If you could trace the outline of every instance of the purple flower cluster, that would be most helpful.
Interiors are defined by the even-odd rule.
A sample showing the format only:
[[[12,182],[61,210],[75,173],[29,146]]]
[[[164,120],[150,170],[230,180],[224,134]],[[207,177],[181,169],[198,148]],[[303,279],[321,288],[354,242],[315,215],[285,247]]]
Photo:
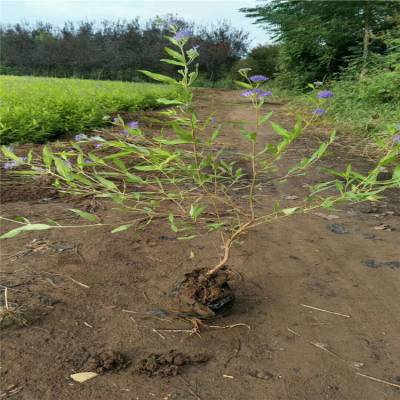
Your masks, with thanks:
[[[131,121],[127,123],[127,127],[131,129],[139,129],[139,122],[137,121]]]
[[[8,162],[6,162],[4,163],[3,168],[6,170],[12,169],[18,166],[18,164],[16,160],[12,160]]]
[[[174,36],[173,39],[176,39],[174,40],[179,41],[187,39],[192,36],[193,36],[193,32],[189,29],[181,29],[183,30],[179,30]]]
[[[320,91],[317,95],[318,98],[324,99],[333,97],[333,92],[328,90],[322,90],[324,91]]]
[[[3,166],[4,169],[7,170],[15,168],[20,165],[24,163],[27,159],[27,157],[21,157],[19,161],[15,160],[12,160],[8,162],[5,162]]]
[[[257,82],[261,82],[269,80],[269,78],[263,75],[254,75],[250,77],[249,78],[250,81],[255,83]]]
[[[88,140],[88,136],[85,134],[79,134],[77,135],[76,135],[74,139],[76,140],[74,141],[79,141]]]
[[[313,114],[319,116],[324,116],[322,115],[326,114],[327,111],[325,109],[319,108],[317,108],[313,110]]]
[[[259,98],[266,97],[272,95],[272,92],[270,91],[263,91],[263,90],[259,88],[257,88],[253,89],[247,90],[241,93],[241,96],[246,97],[248,97],[255,96]]]
[[[398,134],[393,137],[393,142],[397,144],[400,144],[400,134]]]

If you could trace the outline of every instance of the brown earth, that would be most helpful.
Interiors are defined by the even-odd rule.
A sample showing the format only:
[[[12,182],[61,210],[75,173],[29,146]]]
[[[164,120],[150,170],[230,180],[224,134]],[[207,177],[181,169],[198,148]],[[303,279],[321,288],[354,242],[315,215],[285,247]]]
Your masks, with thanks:
[[[196,268],[210,267],[218,261],[221,250],[217,235],[204,235],[191,241],[178,241],[165,222],[154,224],[143,231],[128,231],[112,235],[107,228],[69,229],[27,233],[2,243],[1,300],[7,287],[8,301],[15,310],[1,326],[1,399],[30,400],[127,399],[293,400],[394,400],[400,398],[400,193],[393,192],[380,204],[349,205],[338,211],[292,217],[272,225],[260,226],[240,238],[233,247],[228,267],[241,273],[242,278],[228,283],[235,290],[235,302],[229,314],[209,323],[212,327],[203,327],[198,336],[190,322],[167,315],[162,311],[172,289],[183,276]],[[3,190],[2,214],[11,217],[21,215],[38,222],[46,217],[71,225],[78,222],[68,209],[72,202],[40,187],[13,185],[8,178]],[[197,106],[201,116],[214,111],[218,122],[226,122],[220,142],[233,152],[247,147],[239,132],[239,121],[252,119],[248,104],[234,92],[202,90],[197,97]],[[290,208],[304,192],[304,180],[297,179],[279,186],[266,181],[257,195],[257,213],[269,210],[278,197]],[[362,171],[369,163],[357,155],[357,145],[342,137],[332,149],[323,166],[337,167],[349,162]],[[285,161],[285,166],[310,152],[326,133],[326,128],[320,127],[307,133]],[[265,105],[274,110],[274,120],[289,127],[293,120],[284,105]],[[101,371],[99,376],[83,383],[74,382],[69,376],[83,369]],[[110,204],[90,205],[102,219],[114,213]],[[166,369],[167,373],[147,372],[147,366]],[[260,141],[275,134],[265,126]],[[207,354],[207,362],[193,362],[199,354]],[[307,183],[315,181],[323,175],[320,171],[307,179]],[[12,227],[7,222],[2,231]]]

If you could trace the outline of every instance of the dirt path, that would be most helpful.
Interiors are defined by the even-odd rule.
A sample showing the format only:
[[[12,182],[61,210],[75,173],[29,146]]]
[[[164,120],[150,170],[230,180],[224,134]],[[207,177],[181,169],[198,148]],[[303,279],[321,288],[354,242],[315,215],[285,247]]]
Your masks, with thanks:
[[[400,389],[368,378],[360,374],[400,385],[400,201],[397,193],[378,206],[366,205],[350,206],[333,213],[338,219],[328,220],[316,215],[297,216],[274,225],[260,226],[234,245],[229,267],[242,272],[244,280],[237,283],[237,299],[231,314],[214,324],[233,328],[204,330],[200,337],[166,330],[190,329],[189,324],[164,317],[158,310],[176,281],[194,267],[209,266],[217,260],[220,249],[216,237],[204,236],[189,242],[177,241],[166,224],[153,225],[144,232],[110,235],[107,229],[35,233],[26,234],[2,244],[2,288],[8,287],[9,302],[25,307],[25,315],[31,322],[27,327],[12,326],[2,329],[1,398],[32,400],[106,399],[137,400],[157,399],[264,400],[394,400],[400,398]],[[197,102],[200,113],[215,111],[217,120],[226,122],[220,141],[230,148],[242,150],[246,142],[240,137],[238,121],[250,118],[248,106],[233,92],[204,90],[199,93]],[[192,357],[190,364],[182,367],[180,375],[169,377],[140,375],[136,371],[138,361],[152,352],[161,353],[173,349]],[[71,206],[59,199],[25,199],[3,204],[2,214],[36,217],[44,215],[65,222],[73,216],[65,210]],[[132,363],[127,368],[112,371],[81,384],[71,381],[70,374],[81,370],[91,355],[108,349],[120,352]],[[299,180],[279,187],[265,184],[257,197],[259,212],[270,208],[276,198],[301,194],[305,190]],[[366,163],[354,158],[343,146],[337,145],[325,163],[332,167],[349,160],[362,167]],[[320,133],[308,133],[290,157],[296,160],[318,142]],[[285,125],[291,122],[283,106],[274,105],[274,119]],[[34,243],[34,251],[21,253],[34,239],[44,241]],[[209,356],[207,363],[192,360],[201,353]],[[113,212],[108,208],[96,210],[101,217]],[[266,138],[274,134],[266,127],[261,136]],[[172,372],[183,363],[176,359]],[[295,200],[286,199],[286,204],[295,204]]]

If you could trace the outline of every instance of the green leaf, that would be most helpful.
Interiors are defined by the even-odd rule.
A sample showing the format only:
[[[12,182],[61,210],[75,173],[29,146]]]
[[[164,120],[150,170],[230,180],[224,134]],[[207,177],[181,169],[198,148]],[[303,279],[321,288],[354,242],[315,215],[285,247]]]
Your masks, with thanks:
[[[252,85],[251,84],[240,81],[235,81],[235,82],[237,85],[247,89],[252,89]]]
[[[4,146],[2,146],[1,149],[4,155],[9,159],[11,159],[15,161],[20,162],[21,160],[21,158],[14,154],[8,147]]]
[[[155,171],[160,170],[160,166],[158,165],[135,165],[134,168],[139,171]]]
[[[139,184],[144,183],[143,179],[136,175],[128,172],[125,172],[125,176],[128,181],[132,183]]]
[[[256,132],[252,132],[243,130],[241,130],[242,135],[248,140],[255,142],[256,140]]]
[[[117,158],[113,160],[113,163],[122,171],[126,172],[127,170],[127,168],[125,164],[121,159]]]
[[[170,212],[168,216],[168,218],[170,225],[172,231],[176,233],[179,231],[179,230],[175,223],[174,219],[174,215]]]
[[[175,122],[173,125],[172,123],[172,127],[174,131],[174,132],[179,138],[189,142],[189,143],[193,142],[193,137],[191,131],[186,130],[177,124]]]
[[[54,157],[52,152],[50,148],[48,146],[44,146],[42,152],[43,157],[43,161],[46,166],[48,169],[50,168]]]
[[[97,217],[96,215],[90,213],[77,209],[68,209],[71,211],[77,214],[82,218],[91,222],[96,222],[98,218]]]
[[[55,226],[59,226],[61,225],[54,220],[49,218],[46,218],[46,220],[48,223],[49,224]]]
[[[209,231],[211,231],[219,229],[225,225],[226,224],[222,222],[220,223],[210,223],[206,225],[209,227]]]
[[[299,208],[297,207],[291,207],[293,208],[288,208],[280,210],[286,215],[290,215],[296,212]]]
[[[186,240],[190,240],[198,236],[196,235],[189,235],[191,236],[177,237],[177,240],[183,240],[181,241]]]
[[[278,124],[271,122],[271,125],[274,130],[277,134],[286,138],[289,138],[291,136],[289,132],[284,128]]]
[[[173,84],[177,84],[177,83],[174,79],[170,77],[165,75],[159,74],[144,70],[137,70],[142,73],[148,77],[154,80],[168,83]]]
[[[211,138],[211,142],[213,142],[219,137],[220,133],[220,129],[218,127],[217,129],[213,131]]]
[[[14,237],[23,232],[27,231],[44,230],[50,229],[53,227],[52,226],[45,224],[29,224],[14,229],[0,236],[0,240]]]
[[[203,206],[195,204],[192,204],[190,208],[189,214],[193,219],[195,222],[197,219],[201,214],[207,207],[208,206]]]
[[[54,157],[54,160],[57,171],[65,180],[71,180],[71,169],[66,160],[56,157]]]
[[[168,145],[172,145],[185,144],[192,143],[192,140],[188,141],[189,140],[179,139],[168,139],[160,137],[154,139],[156,142]]]
[[[96,163],[101,165],[105,165],[106,164],[103,159],[92,153],[88,153],[89,158]]]
[[[392,179],[396,179],[394,180],[400,179],[400,165],[396,166],[393,172]]]
[[[162,62],[174,65],[183,66],[184,68],[185,64],[185,63],[182,62],[169,59],[160,59],[161,62],[162,60]]]
[[[164,48],[164,49],[167,54],[174,58],[182,63],[184,63],[185,59],[183,56],[183,55],[172,49],[167,47]]]
[[[273,113],[274,112],[270,112],[266,114],[260,118],[259,123],[259,124],[263,124],[267,122],[271,117]]]
[[[108,189],[114,191],[118,191],[118,187],[111,181],[98,175],[95,175],[95,177],[100,184],[101,184]]]
[[[30,164],[32,160],[33,153],[33,149],[30,149],[27,155],[27,163]]]
[[[13,174],[20,175],[40,175],[43,173],[39,171],[25,170],[21,170],[19,171],[12,171]]]
[[[178,100],[174,100],[165,98],[158,98],[157,101],[157,103],[165,105],[180,105],[184,104],[184,103]]]
[[[93,186],[93,183],[82,174],[73,174],[73,179],[74,179],[85,185],[89,186],[89,187]]]
[[[111,233],[115,233],[120,232],[127,230],[134,225],[132,224],[124,224],[126,225],[122,225],[112,230]]]

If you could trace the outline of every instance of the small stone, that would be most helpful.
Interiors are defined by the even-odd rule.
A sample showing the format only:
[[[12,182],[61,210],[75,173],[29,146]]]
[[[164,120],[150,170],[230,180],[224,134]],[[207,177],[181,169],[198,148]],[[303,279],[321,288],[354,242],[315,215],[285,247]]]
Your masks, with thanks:
[[[396,268],[400,268],[400,261],[390,261],[388,262],[384,262],[383,265],[393,269]]]
[[[374,269],[379,267],[379,262],[378,264],[375,260],[371,259],[367,259],[367,260],[362,261],[362,264],[366,267],[370,268],[374,268]]]
[[[329,230],[334,233],[337,234],[348,234],[349,232],[342,224],[332,223],[334,224],[329,224],[327,225]]]

